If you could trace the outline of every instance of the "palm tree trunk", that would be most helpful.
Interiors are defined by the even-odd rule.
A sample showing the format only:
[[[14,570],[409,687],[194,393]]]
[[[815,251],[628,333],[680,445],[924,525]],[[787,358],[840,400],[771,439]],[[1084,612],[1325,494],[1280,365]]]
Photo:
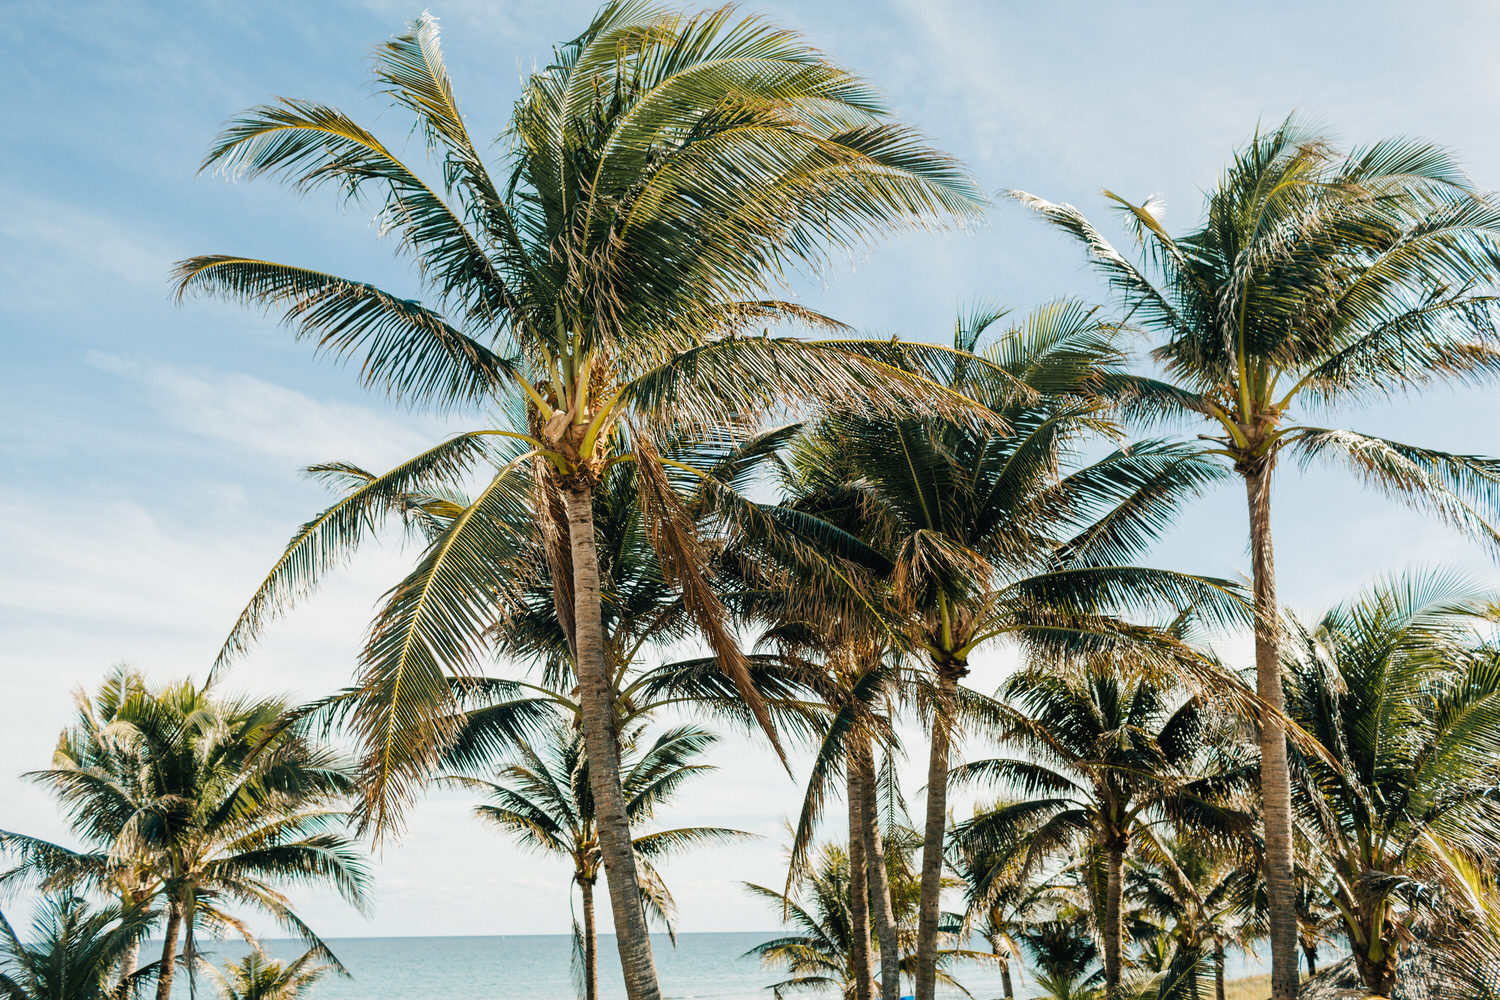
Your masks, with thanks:
[[[1215,941],[1215,978],[1216,1000],[1226,1000],[1225,981],[1226,972],[1225,967],[1226,960],[1224,943],[1221,939]]]
[[[938,667],[939,681],[932,726],[919,904],[915,983],[915,1000],[933,1000],[935,991],[939,917],[944,843],[946,828],[946,796],[948,780],[952,711],[962,666],[944,662]]]
[[[1317,975],[1316,961],[1317,955],[1317,947],[1315,942],[1304,942],[1302,947],[1307,967],[1307,972],[1309,977]]]
[[[861,739],[856,748],[864,795],[863,800],[862,830],[865,845],[868,891],[873,921],[879,943],[881,975],[881,1000],[899,1000],[901,958],[882,833],[879,821],[873,756],[867,739]]]
[[[584,928],[584,984],[585,1000],[597,1000],[598,992],[597,947],[597,934],[593,891],[594,887],[594,879],[579,879],[582,901]]]
[[[866,794],[857,763],[851,755],[846,766],[849,834],[848,843],[850,911],[851,924],[850,960],[853,967],[855,1000],[873,1000],[870,954],[870,915],[867,870],[867,858],[863,833],[863,802]]]
[[[119,984],[123,984],[136,969],[139,963],[140,941],[137,939],[129,944],[119,963]]]
[[[1014,1000],[1014,993],[1010,969],[1009,960],[1004,958],[999,958],[998,960],[1000,967],[1002,982],[1004,1000]],[[1224,1000],[1221,996],[1220,1000]]]
[[[1272,962],[1272,1000],[1294,1000],[1298,991],[1298,926],[1295,898],[1290,779],[1285,732],[1279,718],[1264,718],[1260,727],[1261,768],[1260,772],[1265,834],[1265,874],[1267,886]],[[1279,712],[1284,708],[1280,663],[1279,620],[1270,519],[1272,469],[1269,461],[1261,460],[1242,470],[1247,490],[1254,592],[1257,693],[1260,699]]]
[[[162,954],[157,983],[157,1000],[169,1000],[176,964],[178,939],[181,925],[181,907],[174,901],[169,904],[169,909]]]
[[[1122,903],[1124,858],[1126,846],[1125,839],[1112,835],[1107,846],[1107,874],[1104,931],[1104,963],[1106,979],[1106,997],[1112,1000],[1118,996],[1121,978],[1123,927]]]
[[[571,484],[563,492],[568,521],[574,580],[576,645],[579,708],[589,766],[590,788],[594,799],[597,828],[624,982],[629,1000],[661,1000],[619,772],[618,744],[615,732],[612,677],[605,655],[592,491],[590,486]]]

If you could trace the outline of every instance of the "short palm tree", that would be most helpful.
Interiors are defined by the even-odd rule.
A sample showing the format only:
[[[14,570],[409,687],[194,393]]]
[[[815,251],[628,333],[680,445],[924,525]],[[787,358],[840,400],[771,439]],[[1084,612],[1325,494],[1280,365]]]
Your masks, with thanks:
[[[1162,925],[1164,942],[1172,947],[1167,969],[1194,978],[1200,964],[1212,963],[1217,1000],[1224,1000],[1227,948],[1249,946],[1261,931],[1253,916],[1261,883],[1250,842],[1228,848],[1189,836],[1164,836],[1138,844],[1136,862],[1126,870],[1125,893],[1144,913]]]
[[[7,1000],[133,1000],[143,992],[160,967],[155,964],[135,971],[133,957],[159,914],[142,907],[129,908],[113,905],[93,910],[82,897],[65,893],[48,895],[40,901],[26,941],[21,939],[9,921],[0,913],[0,996]]]
[[[760,958],[766,966],[784,968],[792,977],[771,986],[779,998],[785,991],[834,991],[846,997],[853,996],[859,979],[853,942],[855,931],[850,905],[854,890],[847,851],[839,844],[826,844],[815,851],[811,861],[802,867],[791,891],[782,892],[746,882],[749,892],[776,905],[782,914],[800,933],[764,942],[746,953]],[[904,845],[894,841],[888,856],[888,871],[900,939],[899,975],[910,977],[914,971],[919,882],[908,861],[919,841],[907,831]],[[969,995],[943,966],[960,959],[986,960],[989,956],[958,948],[940,953],[939,980]],[[957,920],[950,920],[946,930],[957,932]]]
[[[1482,644],[1475,626],[1494,596],[1459,578],[1430,573],[1385,579],[1354,600],[1330,610],[1313,628],[1302,630],[1287,678],[1288,714],[1321,744],[1331,762],[1314,757],[1301,762],[1296,801],[1315,848],[1328,865],[1321,889],[1337,909],[1364,985],[1375,995],[1388,996],[1396,984],[1398,951],[1405,925],[1454,908],[1462,920],[1473,919],[1468,883],[1473,872],[1492,869],[1500,848],[1500,650]]]
[[[289,963],[270,959],[255,949],[236,962],[226,963],[221,969],[200,958],[200,965],[213,985],[219,1000],[297,1000],[330,971],[332,966],[318,963],[319,956],[316,951],[309,951]]]
[[[1500,537],[1492,525],[1500,507],[1500,461],[1437,451],[1307,422],[1303,416],[1416,391],[1432,383],[1481,381],[1500,371],[1500,344],[1491,289],[1500,275],[1500,202],[1477,191],[1448,151],[1423,141],[1387,140],[1341,155],[1326,137],[1289,120],[1238,150],[1209,195],[1201,227],[1176,238],[1165,232],[1150,201],[1138,206],[1107,192],[1136,234],[1148,267],[1137,267],[1076,209],[1014,191],[1014,196],[1080,242],[1120,298],[1130,320],[1162,338],[1151,355],[1172,384],[1142,396],[1141,417],[1205,421],[1210,429],[1204,454],[1220,456],[1246,486],[1256,621],[1257,694],[1269,705],[1281,706],[1279,621],[1271,533],[1272,476],[1281,456],[1342,467],[1379,490],[1495,545]],[[1298,988],[1292,821],[1285,729],[1270,716],[1260,730],[1274,998],[1292,1000]]]
[[[687,16],[638,2],[615,2],[525,81],[506,134],[508,157],[497,182],[466,130],[443,59],[435,20],[425,15],[376,53],[376,83],[395,105],[412,115],[442,179],[428,184],[389,147],[338,109],[297,99],[251,109],[230,123],[204,162],[234,174],[279,176],[300,192],[331,184],[351,200],[373,191],[384,199],[383,221],[418,264],[427,304],[313,269],[224,254],[194,258],[179,265],[180,291],[215,294],[278,311],[302,334],[338,356],[360,356],[363,378],[411,402],[518,404],[526,413],[516,429],[461,435],[414,461],[364,494],[368,502],[465,461],[490,432],[519,438],[549,500],[538,511],[568,584],[558,592],[561,617],[575,623],[582,715],[596,787],[604,861],[628,994],[634,1000],[659,996],[610,733],[592,497],[600,477],[615,462],[636,461],[648,486],[650,537],[695,621],[753,706],[757,703],[717,600],[699,573],[700,546],[677,517],[654,441],[665,430],[712,432],[732,420],[753,421],[800,397],[861,396],[875,405],[954,405],[932,383],[887,362],[942,354],[924,347],[742,336],[788,319],[820,323],[822,318],[764,293],[782,271],[896,228],[976,215],[983,198],[955,163],[894,122],[872,89],[794,35],[728,8]],[[479,655],[475,618],[487,623],[497,529],[487,513],[515,499],[499,486],[482,490],[386,606],[362,656],[365,704],[358,717],[373,822],[386,829],[435,766],[451,704],[445,673],[466,674]],[[288,592],[274,587],[252,604],[224,650],[236,653]],[[318,566],[314,553],[292,571],[293,587]]]
[[[1226,767],[1213,759],[1214,731],[1204,699],[1165,687],[1119,664],[1097,658],[1071,674],[1035,667],[1020,670],[1005,682],[991,735],[1023,752],[1024,756],[972,761],[953,770],[954,782],[994,782],[1028,797],[976,815],[955,832],[955,840],[969,843],[971,852],[992,857],[994,877],[1012,877],[1014,858],[1021,857],[1021,880],[1048,857],[1100,855],[1103,897],[1091,915],[1100,936],[1107,992],[1114,997],[1120,988],[1123,968],[1125,859],[1133,843],[1160,838],[1152,824],[1162,821],[1228,841],[1249,831],[1250,813],[1236,806],[1233,795],[1243,791],[1251,772],[1233,761]],[[981,874],[978,895],[988,893]]]
[[[598,986],[594,888],[600,874],[601,858],[597,819],[588,772],[589,764],[581,732],[558,720],[533,744],[522,744],[513,755],[516,762],[500,770],[497,782],[456,775],[443,778],[449,784],[485,792],[489,801],[475,808],[477,818],[516,838],[524,846],[543,853],[567,858],[573,866],[572,881],[581,895],[583,922],[581,933],[585,1000],[597,1000]],[[621,733],[622,786],[625,794],[646,905],[675,938],[675,904],[652,862],[694,847],[754,836],[741,831],[714,827],[686,827],[647,833],[637,832],[690,779],[713,768],[697,761],[718,738],[707,730],[691,726],[669,728],[647,745],[643,725]]]
[[[47,883],[101,889],[162,908],[166,930],[157,980],[157,1000],[168,1000],[184,933],[183,960],[193,961],[195,931],[201,926],[215,932],[233,931],[253,942],[249,927],[231,910],[242,905],[261,911],[332,959],[328,949],[300,919],[278,885],[332,885],[354,906],[364,904],[370,877],[362,854],[344,832],[346,799],[355,791],[353,772],[338,754],[283,727],[283,702],[218,696],[184,681],[153,688],[123,668],[105,682],[95,702],[79,695],[80,721],[63,734],[51,768],[26,775],[53,792],[69,814],[72,830],[88,847],[77,853],[8,832],[0,842],[37,866]]]

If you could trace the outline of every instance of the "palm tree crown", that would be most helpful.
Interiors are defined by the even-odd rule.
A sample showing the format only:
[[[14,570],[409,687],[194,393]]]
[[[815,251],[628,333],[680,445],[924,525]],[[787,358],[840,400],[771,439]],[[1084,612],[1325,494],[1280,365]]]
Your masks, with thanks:
[[[1481,643],[1475,626],[1493,597],[1460,578],[1433,573],[1385,579],[1356,599],[1328,611],[1313,628],[1302,629],[1287,683],[1288,712],[1328,754],[1306,759],[1296,801],[1328,872],[1320,891],[1336,906],[1364,984],[1377,995],[1388,995],[1395,984],[1399,938],[1410,925],[1451,911],[1470,920],[1471,878],[1500,855],[1496,802],[1500,797],[1500,651]]]

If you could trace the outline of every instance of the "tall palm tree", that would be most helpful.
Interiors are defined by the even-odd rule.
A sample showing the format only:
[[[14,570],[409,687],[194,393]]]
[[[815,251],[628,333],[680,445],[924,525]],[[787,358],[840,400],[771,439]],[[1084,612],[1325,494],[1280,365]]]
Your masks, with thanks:
[[[1007,431],[920,414],[888,418],[834,411],[799,442],[794,458],[800,494],[830,498],[820,526],[880,584],[866,602],[884,629],[927,665],[931,678],[924,686],[931,721],[916,992],[917,1000],[932,1000],[937,947],[950,749],[955,721],[978,696],[959,687],[972,651],[986,643],[1009,637],[1037,654],[1073,654],[1082,648],[1127,644],[1179,665],[1243,701],[1236,685],[1164,634],[1126,626],[1112,614],[1127,610],[1195,607],[1208,618],[1231,616],[1239,605],[1223,582],[1129,565],[1170,521],[1174,510],[1224,473],[1192,449],[1149,440],[1121,448],[1088,465],[1080,461],[1086,443],[1115,430],[1110,414],[1122,401],[1157,391],[1126,372],[1115,329],[1079,303],[1057,301],[992,339],[979,353],[1009,380],[1003,393],[990,392],[991,375],[957,364],[949,373],[948,387],[986,400]],[[969,353],[1003,313],[982,308],[956,324],[954,349]]]
[[[1032,667],[1016,672],[1004,684],[992,735],[1022,751],[1025,756],[972,761],[953,770],[954,782],[993,781],[1032,796],[974,816],[954,836],[995,859],[992,877],[1009,875],[1009,863],[1020,854],[1022,877],[1045,859],[1066,852],[1097,857],[1103,872],[1103,897],[1091,914],[1102,944],[1106,991],[1116,997],[1122,981],[1124,933],[1123,890],[1126,857],[1133,843],[1158,839],[1153,822],[1166,821],[1199,834],[1229,840],[1248,831],[1249,813],[1236,807],[1231,794],[1242,790],[1251,773],[1242,766],[1217,767],[1207,709],[1202,697],[1189,697],[1099,657],[1075,673]]]
[[[1246,489],[1254,595],[1257,693],[1270,706],[1281,707],[1279,619],[1271,533],[1272,476],[1281,456],[1346,468],[1369,485],[1495,545],[1500,537],[1491,525],[1500,507],[1500,462],[1452,454],[1304,422],[1303,413],[1371,402],[1440,382],[1485,380],[1500,369],[1492,287],[1500,274],[1500,202],[1477,191],[1448,151],[1426,142],[1394,138],[1341,155],[1325,137],[1290,119],[1237,152],[1208,196],[1202,226],[1178,238],[1165,232],[1150,201],[1137,205],[1106,191],[1132,228],[1146,262],[1137,267],[1075,208],[1014,191],[1014,196],[1081,243],[1121,299],[1130,320],[1162,338],[1150,356],[1171,380],[1170,390],[1151,394],[1143,416],[1206,421],[1210,429],[1204,455],[1220,456],[1242,480]],[[1298,987],[1291,800],[1284,727],[1272,716],[1260,729],[1274,998],[1292,1000]]]
[[[257,950],[252,950],[239,961],[226,963],[221,969],[200,958],[200,965],[213,984],[219,1000],[297,1000],[330,971],[332,966],[317,963],[318,953],[311,950],[289,963],[270,959]]]
[[[25,942],[4,915],[0,913],[0,996],[7,1000],[135,1000],[158,972],[156,963],[139,970],[121,966],[128,955],[134,954],[159,915],[147,908],[112,905],[93,910],[82,897],[66,893],[49,895],[41,900]]]
[[[1314,628],[1302,630],[1287,677],[1288,714],[1324,747],[1332,763],[1316,758],[1300,761],[1296,803],[1327,866],[1321,890],[1337,909],[1363,982],[1373,995],[1388,996],[1396,984],[1398,951],[1404,926],[1448,908],[1470,920],[1470,875],[1477,870],[1494,874],[1500,849],[1500,650],[1481,644],[1476,628],[1480,613],[1494,598],[1467,581],[1436,573],[1384,579],[1354,600],[1329,610]]]
[[[278,885],[333,885],[352,905],[364,905],[370,877],[361,853],[344,833],[346,799],[357,790],[351,767],[331,749],[306,739],[284,725],[285,704],[277,700],[231,698],[206,692],[187,681],[152,687],[123,667],[106,680],[94,702],[79,694],[80,721],[62,734],[51,768],[25,776],[51,790],[68,812],[72,830],[88,847],[77,853],[20,834],[0,833],[0,846],[17,851],[46,878],[44,885],[74,885],[125,893],[132,905],[159,904],[165,915],[164,943],[157,981],[157,1000],[169,1000],[180,944],[185,944],[181,959],[192,963],[196,928],[236,932],[253,942],[253,933],[231,909],[243,905],[263,912],[337,964],[323,942],[301,921]],[[134,966],[134,955],[126,955],[126,971]]]
[[[573,865],[572,880],[580,892],[583,914],[582,941],[585,1000],[596,1000],[598,989],[594,888],[602,866],[597,819],[588,773],[589,765],[582,734],[559,720],[534,744],[520,746],[514,755],[516,762],[500,770],[498,783],[460,775],[445,776],[444,782],[485,792],[490,801],[475,808],[475,816],[540,852],[567,858]],[[718,738],[711,732],[689,725],[666,730],[647,746],[643,725],[621,733],[622,787],[626,796],[628,820],[635,831],[675,794],[685,781],[713,768],[697,761]],[[635,835],[633,843],[642,877],[643,900],[675,940],[675,904],[652,862],[687,848],[754,836],[737,830],[714,827],[685,827]]]
[[[619,461],[636,461],[648,486],[650,537],[695,621],[753,706],[757,703],[718,602],[698,571],[702,548],[678,520],[653,439],[668,428],[713,431],[732,418],[752,422],[796,398],[859,395],[878,405],[954,406],[933,384],[885,362],[938,363],[936,348],[737,335],[789,319],[819,324],[821,317],[764,294],[781,271],[896,228],[976,215],[983,198],[955,163],[894,122],[872,89],[791,33],[725,8],[688,17],[634,1],[605,5],[586,31],[525,80],[506,134],[509,157],[498,184],[467,132],[440,49],[436,21],[425,15],[376,53],[376,83],[395,105],[413,115],[442,178],[430,185],[381,141],[336,108],[293,99],[249,110],[230,123],[204,162],[233,174],[278,176],[301,192],[329,183],[350,200],[372,190],[385,198],[382,218],[414,260],[431,300],[426,304],[312,269],[223,254],[182,261],[179,287],[278,310],[298,331],[339,356],[360,355],[364,379],[417,403],[519,402],[527,413],[519,429],[459,435],[364,494],[371,506],[388,490],[465,461],[490,432],[519,439],[550,500],[539,509],[568,586],[559,590],[560,615],[574,626],[583,721],[599,813],[604,862],[628,993],[633,1000],[656,1000],[658,993],[608,721],[610,687],[602,637],[593,494],[601,473]],[[412,577],[394,592],[362,656],[366,706],[359,716],[373,823],[385,830],[433,768],[450,706],[445,673],[465,674],[477,658],[473,619],[486,619],[497,527],[484,515],[515,500],[507,488],[484,489]],[[225,645],[226,658],[241,650],[263,620],[317,565],[316,546],[284,583],[259,594]]]

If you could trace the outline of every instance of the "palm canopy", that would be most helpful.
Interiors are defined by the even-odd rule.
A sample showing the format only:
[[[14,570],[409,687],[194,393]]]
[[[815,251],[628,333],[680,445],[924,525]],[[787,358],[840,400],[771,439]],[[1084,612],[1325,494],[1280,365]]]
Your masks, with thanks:
[[[572,880],[588,893],[598,878],[602,857],[599,844],[594,801],[589,785],[588,762],[582,734],[569,724],[558,719],[535,745],[521,745],[511,754],[514,762],[499,769],[497,782],[454,774],[443,779],[451,785],[482,791],[489,801],[474,808],[478,819],[516,838],[527,849],[568,858],[573,866]],[[621,733],[622,783],[631,830],[636,831],[670,800],[684,782],[713,769],[699,760],[718,737],[696,725],[667,728],[648,743],[644,726],[635,726]],[[643,875],[643,898],[651,913],[662,922],[675,942],[675,903],[652,862],[690,848],[753,836],[738,830],[714,827],[686,827],[636,834],[633,843]]]
[[[62,735],[51,768],[26,775],[51,790],[68,812],[72,829],[87,847],[76,853],[10,832],[0,843],[21,853],[22,864],[13,875],[35,872],[48,884],[101,888],[137,904],[161,900],[168,920],[159,992],[169,991],[179,929],[186,932],[187,957],[191,960],[196,929],[236,933],[253,940],[249,927],[231,910],[244,906],[264,912],[332,960],[327,948],[299,918],[279,886],[332,884],[349,902],[362,907],[370,878],[364,861],[344,832],[346,798],[355,791],[354,777],[340,755],[284,726],[284,702],[212,695],[187,681],[152,688],[136,673],[120,667],[107,680],[94,700],[78,695],[79,721]]]
[[[1100,900],[1090,909],[1102,938],[1109,988],[1118,986],[1122,971],[1124,866],[1131,842],[1156,843],[1158,856],[1166,857],[1154,825],[1164,821],[1181,830],[1231,843],[1251,830],[1252,818],[1244,798],[1253,780],[1253,767],[1218,751],[1214,722],[1205,700],[1159,684],[1116,663],[1094,661],[1074,673],[1028,668],[1011,676],[1001,690],[1005,702],[996,709],[995,738],[1020,750],[1024,756],[973,761],[953,770],[953,781],[992,781],[1028,797],[978,814],[954,832],[962,853],[989,858],[990,870],[972,879],[976,899],[989,900],[1018,879],[1023,882],[1042,860],[1070,852],[1094,856],[1102,871]]]
[[[1110,611],[1193,607],[1211,621],[1243,614],[1238,598],[1220,581],[1130,566],[1169,524],[1177,509],[1223,477],[1223,471],[1188,448],[1155,440],[1124,446],[1091,463],[1081,461],[1091,443],[1118,430],[1113,418],[1119,407],[1154,391],[1124,370],[1118,329],[1081,303],[1060,300],[1001,330],[978,353],[1012,380],[1008,392],[990,397],[972,369],[956,365],[947,382],[954,390],[988,398],[992,412],[1008,433],[922,415],[870,417],[835,411],[796,442],[785,486],[794,509],[819,516],[821,528],[844,546],[847,556],[886,584],[887,608],[870,607],[909,648],[960,664],[978,644],[1012,633],[1041,646],[1104,638],[1110,627],[1100,616]],[[972,350],[1005,314],[982,308],[959,322],[954,344]]]
[[[132,1000],[157,974],[157,964],[138,970],[121,968],[123,962],[131,960],[159,914],[144,907],[113,905],[92,909],[83,897],[69,894],[52,894],[40,900],[25,942],[4,915],[0,913],[0,996],[8,1000]]]
[[[1431,572],[1384,579],[1353,600],[1329,610],[1313,627],[1302,628],[1286,676],[1288,712],[1328,753],[1330,760],[1304,760],[1295,800],[1327,872],[1321,890],[1337,908],[1367,987],[1386,995],[1394,982],[1398,928],[1451,908],[1463,914],[1471,897],[1469,885],[1475,872],[1492,872],[1500,850],[1500,790],[1494,763],[1500,756],[1500,653],[1480,640],[1481,615],[1495,595],[1453,575]]]
[[[589,29],[525,82],[506,137],[509,156],[499,184],[468,136],[441,53],[436,22],[426,15],[376,53],[376,84],[399,108],[413,115],[443,178],[429,185],[370,133],[335,108],[289,99],[251,110],[229,124],[204,163],[234,174],[275,176],[301,191],[332,183],[348,199],[374,189],[385,197],[383,217],[414,260],[432,301],[427,305],[323,272],[237,257],[203,256],[180,264],[180,292],[215,294],[280,311],[299,333],[340,356],[360,357],[362,377],[411,402],[524,401],[514,428],[459,435],[391,473],[411,490],[471,464],[489,435],[510,436],[528,445],[516,468],[540,455],[542,486],[593,485],[611,461],[631,457],[647,471],[648,526],[667,578],[764,725],[770,727],[714,597],[696,582],[698,547],[677,525],[652,437],[757,420],[796,398],[861,398],[876,406],[966,407],[925,373],[951,364],[949,351],[918,345],[740,336],[743,331],[790,319],[829,325],[804,309],[764,298],[763,285],[792,263],[821,261],[827,248],[895,227],[973,216],[982,200],[956,164],[892,121],[873,90],[791,34],[755,18],[734,21],[731,7],[687,18],[634,2],[603,7]],[[512,477],[493,480],[436,540],[424,580],[402,585],[365,652],[369,697],[356,725],[376,767],[369,783],[378,827],[388,825],[414,792],[415,774],[404,773],[399,734],[431,729],[444,700],[443,674],[472,672],[482,623],[468,598],[493,588],[495,555],[515,548],[500,525],[522,514],[526,497]],[[292,572],[252,602],[222,650],[221,665],[248,646],[264,619],[298,591],[291,579],[324,565],[363,512],[387,502],[378,487],[330,519],[307,526],[315,543],[282,559]],[[554,568],[571,572],[562,504],[541,505]],[[557,591],[560,619],[571,621],[572,581]]]
[[[1393,138],[1340,155],[1326,137],[1290,118],[1239,150],[1209,194],[1200,228],[1174,238],[1161,226],[1152,202],[1137,205],[1106,191],[1139,241],[1146,267],[1133,263],[1075,208],[1016,191],[1011,194],[1083,244],[1135,323],[1162,337],[1150,356],[1175,383],[1174,390],[1150,394],[1148,417],[1197,416],[1216,425],[1218,452],[1244,468],[1271,462],[1285,449],[1302,461],[1343,463],[1368,483],[1495,544],[1500,540],[1487,523],[1500,508],[1500,464],[1472,456],[1454,455],[1302,422],[1295,407],[1312,415],[1416,390],[1438,381],[1480,382],[1500,372],[1494,286],[1500,275],[1500,202],[1476,190],[1449,151],[1429,143]]]
[[[259,951],[252,951],[237,962],[226,963],[221,969],[204,960],[199,963],[212,983],[219,1000],[297,1000],[330,971],[330,966],[317,964],[318,954],[314,951],[308,951],[298,958],[286,963],[268,958]]]

